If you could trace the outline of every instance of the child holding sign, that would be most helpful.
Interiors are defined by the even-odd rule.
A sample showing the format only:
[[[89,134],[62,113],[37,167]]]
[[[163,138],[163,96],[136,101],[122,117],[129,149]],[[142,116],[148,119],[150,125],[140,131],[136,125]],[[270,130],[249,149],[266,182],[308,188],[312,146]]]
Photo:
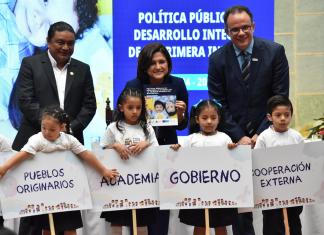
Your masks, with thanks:
[[[221,105],[215,100],[204,100],[199,102],[191,108],[189,130],[191,134],[188,136],[188,140],[184,144],[185,147],[196,147],[219,146],[227,146],[231,149],[237,146],[237,144],[232,143],[231,138],[226,134],[217,130],[218,125],[220,121],[221,115],[220,109]],[[231,225],[237,213],[237,209],[209,209],[210,227],[215,228],[215,233],[218,235],[227,235],[226,225]],[[205,235],[205,218],[203,209],[186,209],[184,210],[180,210],[179,217],[181,222],[190,225],[195,226],[194,231],[194,235]],[[175,144],[170,147],[176,150],[181,146],[179,144]]]
[[[69,130],[69,117],[60,107],[51,107],[44,110],[41,119],[41,132],[30,137],[26,145],[16,154],[5,162],[0,168],[0,177],[2,177],[8,170],[17,165],[24,160],[34,155],[38,152],[42,152],[47,153],[57,151],[70,150],[75,154],[92,166],[106,178],[108,179],[117,177],[119,173],[114,169],[108,169],[102,164],[98,160],[94,154],[87,150],[85,148],[76,138],[69,134],[63,132]],[[57,233],[62,232],[66,235],[76,235],[76,229],[82,227],[82,221],[80,211],[70,211],[72,212],[54,213],[54,219],[55,229]],[[34,223],[44,229],[43,235],[48,235],[50,234],[49,230],[48,217],[45,215],[31,217]]]
[[[272,122],[272,126],[267,129],[263,131],[257,139],[256,143],[255,148],[266,148],[294,144],[298,144],[303,142],[303,138],[298,132],[288,127],[291,121],[293,112],[293,108],[292,104],[288,98],[281,95],[277,95],[272,97],[268,100],[267,107],[267,115],[268,119]],[[263,235],[285,234],[284,220],[283,215],[283,210],[281,209],[263,210]],[[299,216],[304,208],[299,206],[300,207],[291,207],[287,208],[288,217],[290,234],[295,235],[300,235],[302,234],[300,217]]]
[[[101,145],[106,148],[111,148],[117,151],[122,159],[127,160],[132,155],[136,155],[140,153],[150,146],[159,146],[152,126],[147,124],[145,102],[143,94],[140,90],[133,88],[126,88],[120,95],[117,101],[117,110],[116,121],[110,124],[107,129]],[[128,226],[132,225],[132,215],[131,210],[123,210],[119,211],[110,211],[102,213],[101,217],[106,219],[106,221],[111,222],[113,234],[121,234],[121,226]],[[146,234],[147,232],[145,226],[155,223],[157,210],[149,208],[150,209],[144,209],[136,210],[137,216],[138,234]]]

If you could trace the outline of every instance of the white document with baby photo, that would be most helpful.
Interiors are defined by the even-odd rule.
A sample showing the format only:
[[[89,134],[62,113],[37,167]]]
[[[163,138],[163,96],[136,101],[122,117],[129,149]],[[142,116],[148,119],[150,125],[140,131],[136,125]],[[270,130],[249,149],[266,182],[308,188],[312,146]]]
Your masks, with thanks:
[[[154,126],[174,126],[178,125],[178,121],[176,107],[176,101],[175,88],[170,85],[165,84],[165,85],[156,86],[154,85],[148,85],[144,86],[144,92],[146,104],[148,123]]]

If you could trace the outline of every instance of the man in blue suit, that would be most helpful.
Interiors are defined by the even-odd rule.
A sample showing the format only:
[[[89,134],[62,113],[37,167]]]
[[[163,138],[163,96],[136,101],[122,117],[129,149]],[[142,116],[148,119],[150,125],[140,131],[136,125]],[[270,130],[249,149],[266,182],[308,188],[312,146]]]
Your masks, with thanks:
[[[226,10],[224,15],[225,31],[232,40],[213,53],[209,58],[208,81],[208,91],[210,97],[218,99],[223,105],[223,114],[222,121],[219,128],[230,136],[234,142],[241,144],[254,146],[258,135],[270,125],[266,117],[266,104],[268,99],[274,95],[280,94],[286,96],[289,94],[289,70],[288,63],[283,46],[274,42],[254,37],[253,34],[255,27],[252,14],[248,8],[243,6],[235,6]],[[233,227],[234,235],[254,235],[253,223],[252,213],[244,213],[238,215],[237,221],[234,222]],[[264,230],[268,230],[269,234],[279,234],[275,231],[282,229],[264,223]]]

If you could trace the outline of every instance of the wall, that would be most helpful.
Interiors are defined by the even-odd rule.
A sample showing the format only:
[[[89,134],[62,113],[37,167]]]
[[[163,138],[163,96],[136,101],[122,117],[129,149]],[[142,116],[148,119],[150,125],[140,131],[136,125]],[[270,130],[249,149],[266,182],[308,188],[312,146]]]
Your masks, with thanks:
[[[323,25],[324,19],[324,7],[323,0],[275,0],[275,41],[280,43],[285,46],[290,68],[291,85],[290,86],[290,96],[294,105],[294,118],[292,126],[306,135],[306,130],[315,124],[314,118],[318,118],[324,115],[324,45],[323,41],[324,35],[324,29]]]

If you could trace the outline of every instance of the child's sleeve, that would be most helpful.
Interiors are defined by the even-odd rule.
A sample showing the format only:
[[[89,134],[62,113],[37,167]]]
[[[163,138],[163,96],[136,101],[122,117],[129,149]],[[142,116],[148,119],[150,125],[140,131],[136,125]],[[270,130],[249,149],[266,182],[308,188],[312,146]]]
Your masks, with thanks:
[[[226,146],[227,145],[233,143],[232,138],[231,140],[230,136],[225,133],[224,134],[224,138]]]
[[[115,143],[116,142],[115,135],[113,129],[113,125],[116,125],[116,123],[111,123],[107,128],[105,132],[103,137],[102,137],[100,142],[100,146],[104,147],[109,146]]]
[[[34,155],[38,152],[42,150],[42,145],[43,147],[39,133],[32,136],[28,139],[28,141],[20,151],[23,151],[31,154]]]
[[[193,135],[195,134],[191,134],[188,136],[183,137],[180,144],[181,144],[181,147],[191,147],[192,143]]]
[[[87,150],[79,141],[79,140],[74,137],[74,136],[67,134],[67,138],[69,138],[70,146],[70,152],[71,150],[74,154],[78,155],[78,154]]]
[[[254,149],[260,149],[260,148],[264,149],[266,148],[266,144],[265,139],[263,134],[261,133],[258,137],[256,141],[256,143]]]
[[[297,138],[296,136],[298,144],[300,143],[304,143],[304,139],[302,135],[297,131],[296,130],[297,134]]]

